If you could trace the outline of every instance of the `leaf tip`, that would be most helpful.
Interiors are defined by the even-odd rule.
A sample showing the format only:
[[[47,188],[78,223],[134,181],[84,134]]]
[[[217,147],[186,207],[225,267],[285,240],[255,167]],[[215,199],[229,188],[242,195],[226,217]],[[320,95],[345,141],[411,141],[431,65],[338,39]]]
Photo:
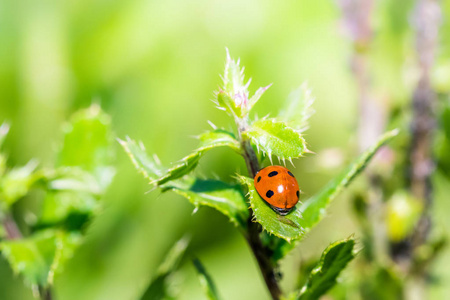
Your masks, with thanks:
[[[217,130],[218,127],[209,120],[207,120],[207,123],[215,130]]]

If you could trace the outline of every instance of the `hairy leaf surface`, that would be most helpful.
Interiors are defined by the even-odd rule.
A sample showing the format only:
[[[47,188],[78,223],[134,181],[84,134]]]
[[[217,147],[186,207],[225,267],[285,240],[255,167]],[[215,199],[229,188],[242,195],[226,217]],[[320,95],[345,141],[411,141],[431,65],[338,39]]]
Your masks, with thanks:
[[[252,143],[256,145],[256,147],[270,157],[274,155],[283,160],[300,157],[307,151],[306,143],[301,134],[290,127],[284,122],[278,121],[274,119],[262,119],[253,122],[248,130],[244,132],[245,136],[251,139]]]
[[[198,148],[195,151],[178,162],[172,167],[167,169],[161,166],[158,160],[149,158],[142,145],[138,146],[134,141],[128,138],[126,141],[119,140],[119,141],[131,159],[135,166],[150,182],[158,185],[162,185],[168,182],[179,178],[191,172],[196,167],[201,156],[208,151],[217,147],[227,146],[238,152],[240,151],[240,146],[233,134],[221,129],[216,129],[216,130],[203,133],[199,136],[200,144]]]
[[[216,209],[228,217],[236,226],[238,225],[245,228],[247,219],[249,215],[248,207],[245,200],[245,197],[239,185],[233,185],[217,180],[204,180],[192,177],[182,180],[174,182],[165,186],[164,189],[169,189],[186,198],[197,208],[201,205],[212,207]]]
[[[308,129],[308,120],[314,112],[312,106],[315,100],[311,93],[311,92],[306,83],[304,83],[297,89],[290,94],[287,99],[284,109],[280,112],[279,117],[282,121],[286,122],[289,126],[298,131],[302,132]]]

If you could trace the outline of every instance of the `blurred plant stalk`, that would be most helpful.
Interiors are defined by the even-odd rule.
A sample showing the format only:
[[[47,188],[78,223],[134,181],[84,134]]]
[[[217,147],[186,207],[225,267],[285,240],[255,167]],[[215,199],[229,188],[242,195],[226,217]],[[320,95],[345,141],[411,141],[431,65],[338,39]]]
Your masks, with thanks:
[[[399,255],[408,259],[406,267],[412,272],[413,268],[412,261],[414,253],[419,247],[427,243],[432,224],[430,209],[432,204],[433,190],[431,177],[434,169],[434,163],[432,155],[433,138],[436,127],[436,117],[433,111],[436,100],[436,95],[431,86],[431,70],[434,64],[436,51],[439,40],[439,29],[441,21],[441,8],[438,0],[417,0],[412,18],[416,36],[416,50],[420,76],[412,100],[412,107],[413,115],[410,126],[412,136],[409,151],[409,168],[407,173],[410,190],[413,196],[422,202],[423,209],[422,214],[410,239]],[[406,289],[408,299],[426,299],[426,284],[427,268],[419,268],[420,271],[413,275]]]
[[[408,279],[403,287],[405,299],[426,299],[426,267],[415,266],[415,253],[419,247],[426,244],[431,227],[430,209],[432,202],[432,189],[431,177],[434,167],[432,152],[433,133],[436,126],[436,121],[433,109],[436,97],[431,85],[431,71],[438,42],[438,34],[441,14],[438,0],[417,0],[412,17],[412,24],[415,31],[416,51],[420,76],[412,98],[412,117],[410,125],[411,137],[405,174],[411,196],[421,202],[422,212],[420,218],[411,234],[398,243],[389,241],[386,232],[384,213],[385,209],[384,200],[386,196],[383,185],[387,179],[382,177],[374,170],[369,168],[367,177],[371,188],[367,194],[367,207],[365,211],[370,227],[366,233],[373,244],[374,262],[379,265],[384,265],[391,259],[399,268]],[[374,0],[340,0],[339,4],[343,13],[343,20],[354,46],[351,62],[352,70],[357,84],[359,95],[360,115],[358,127],[358,139],[360,152],[375,140],[376,136],[380,135],[387,123],[387,106],[374,96],[371,86],[370,70],[368,66],[368,54],[372,38],[372,31],[371,18],[375,2]]]
[[[371,22],[375,3],[375,0],[337,0],[340,6],[343,14],[343,20],[346,31],[353,43],[353,51],[351,59],[351,68],[357,85],[359,106],[358,135],[358,146],[359,152],[362,152],[375,142],[380,135],[384,132],[386,125],[386,105],[373,95],[371,84],[368,56],[369,51],[373,37],[373,30]],[[384,219],[383,202],[384,197],[380,177],[373,169],[369,167],[366,172],[370,187],[367,197],[368,206],[365,213],[370,225],[368,234],[373,237],[374,259],[379,263],[385,262],[388,255],[388,244]]]

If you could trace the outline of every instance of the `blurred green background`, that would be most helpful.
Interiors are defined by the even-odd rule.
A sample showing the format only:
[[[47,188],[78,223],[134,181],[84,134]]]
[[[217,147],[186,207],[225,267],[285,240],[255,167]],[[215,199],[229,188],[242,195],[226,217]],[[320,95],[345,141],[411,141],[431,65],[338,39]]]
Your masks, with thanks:
[[[96,102],[111,116],[116,137],[129,136],[143,141],[148,151],[156,153],[165,164],[178,160],[193,149],[198,142],[192,137],[208,129],[207,121],[231,129],[231,121],[225,113],[216,109],[210,100],[219,83],[225,60],[225,47],[229,48],[232,56],[240,57],[248,75],[253,78],[251,90],[273,83],[256,107],[257,115],[276,114],[290,91],[307,81],[316,97],[315,114],[306,135],[311,150],[317,153],[296,161],[294,172],[306,197],[319,189],[350,160],[356,149],[355,135],[358,115],[357,88],[349,66],[352,46],[342,27],[340,10],[333,0],[247,1],[228,0],[166,1],[141,0],[119,1],[94,0],[86,1],[32,1],[0,0],[0,122],[9,121],[12,126],[5,148],[9,155],[9,165],[23,164],[35,157],[45,166],[53,163],[56,146],[61,142],[61,124],[75,111]],[[199,257],[215,280],[219,290],[225,299],[269,299],[263,280],[246,242],[224,216],[210,208],[202,208],[192,216],[193,207],[182,197],[169,193],[161,195],[157,190],[148,193],[150,186],[134,169],[117,142],[117,175],[105,198],[105,209],[90,227],[87,240],[56,282],[57,299],[133,299],[140,295],[169,248],[187,232],[193,238],[187,254]],[[369,54],[373,85],[378,96],[395,105],[402,105],[409,101],[415,83],[414,38],[409,22],[413,1],[377,1],[374,18],[375,36]],[[301,261],[321,252],[331,242],[359,232],[346,193],[332,205],[330,214],[281,265],[284,275],[283,288],[290,291],[298,279],[293,276]],[[238,170],[245,170],[244,161],[229,150],[218,149],[202,158],[198,171],[206,176],[218,175],[228,180]],[[450,16],[450,1],[442,1],[444,15],[437,61],[437,85],[447,87],[450,59],[450,30],[446,17]],[[0,299],[32,299],[31,293],[12,272],[6,262],[0,258]],[[187,258],[175,280],[179,285],[181,299],[204,299],[203,294],[191,263]],[[432,287],[430,297],[440,300],[450,296],[450,259],[448,250],[434,265],[434,274],[438,279]],[[434,178],[436,184],[435,215],[437,228],[449,228],[449,184],[437,173]],[[323,149],[340,149],[342,161],[331,165],[323,161]],[[352,264],[342,277],[351,281]]]

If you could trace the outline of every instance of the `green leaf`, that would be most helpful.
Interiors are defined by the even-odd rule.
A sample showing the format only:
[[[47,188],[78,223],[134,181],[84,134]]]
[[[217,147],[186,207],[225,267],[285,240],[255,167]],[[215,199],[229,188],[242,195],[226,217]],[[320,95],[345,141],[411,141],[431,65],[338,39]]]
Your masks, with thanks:
[[[394,130],[383,135],[376,144],[365,152],[349,167],[347,171],[327,185],[324,189],[304,202],[303,204],[299,202],[293,210],[285,216],[281,216],[272,210],[269,206],[259,195],[255,189],[253,179],[243,176],[239,176],[241,183],[247,186],[249,194],[249,198],[256,222],[260,223],[265,230],[274,236],[285,239],[288,242],[301,238],[323,218],[329,205],[337,196],[366,166],[378,149],[396,135],[398,131]],[[271,242],[285,249],[273,249],[276,254],[283,255],[294,247],[278,241]]]
[[[64,138],[55,169],[42,171],[46,186],[46,195],[43,202],[41,214],[37,226],[47,226],[61,223],[66,229],[75,230],[80,230],[98,210],[100,205],[99,201],[112,181],[115,171],[113,164],[114,153],[112,151],[112,141],[111,122],[109,116],[101,110],[98,105],[94,104],[89,107],[75,113],[63,129]]]
[[[163,168],[158,160],[149,158],[146,154],[143,145],[139,146],[132,140],[128,138],[126,141],[119,140],[135,166],[150,182],[158,185],[162,185],[168,182],[179,178],[191,172],[197,165],[200,158],[208,151],[217,147],[227,146],[240,153],[240,146],[234,135],[231,133],[221,129],[216,129],[216,130],[203,133],[199,136],[200,144],[198,148],[191,154],[185,157],[174,166],[168,169]]]
[[[305,141],[299,132],[296,131],[283,122],[277,121],[274,119],[263,119],[253,122],[250,128],[243,133],[246,137],[250,138],[253,144],[257,146],[258,150],[262,150],[271,159],[272,154],[283,160],[300,157],[306,152],[308,152]]]
[[[15,273],[20,274],[24,279],[27,284],[46,286],[53,283],[54,275],[62,270],[64,264],[73,254],[74,249],[80,244],[80,236],[77,234],[68,234],[59,231],[47,230],[38,233],[30,237],[18,240],[9,240],[0,242],[0,249],[2,253],[11,266]]]
[[[250,111],[260,98],[269,87],[271,87],[272,84],[269,85],[264,87],[260,87],[255,93],[249,100],[249,102],[247,106],[247,111],[250,112]]]
[[[370,269],[368,274],[360,278],[361,294],[362,299],[367,300],[377,300],[381,299],[386,300],[390,300],[405,299],[403,290],[404,288],[404,279],[399,277],[397,274],[398,272],[393,269],[386,267],[379,266],[375,266]]]
[[[159,267],[157,271],[156,276],[150,283],[148,287],[141,297],[141,300],[175,299],[170,287],[169,281],[169,277],[173,272],[177,270],[183,257],[189,243],[189,239],[185,237],[177,242],[170,250],[162,263]]]
[[[245,199],[245,197],[239,185],[233,185],[217,180],[206,180],[190,177],[184,180],[180,180],[164,186],[164,190],[171,190],[180,195],[186,198],[197,208],[201,205],[212,207],[225,215],[237,226],[246,227],[246,220],[248,219],[249,213]]]
[[[166,170],[166,174],[151,183],[156,183],[157,185],[161,185],[165,183],[179,178],[191,172],[197,166],[198,162],[203,155],[208,151],[217,147],[227,146],[238,152],[240,151],[240,147],[239,143],[236,139],[233,134],[221,129],[217,129],[213,131],[209,131],[204,133],[199,136],[200,144],[198,148],[191,154],[187,156],[180,161],[173,167]]]
[[[160,177],[164,174],[166,170],[161,164],[156,155],[152,158],[147,155],[146,150],[142,142],[137,143],[133,140],[126,136],[126,141],[118,139],[119,142],[122,146],[130,158],[133,164],[136,168],[144,177],[150,181],[153,181]]]
[[[76,166],[93,173],[102,186],[107,187],[111,182],[115,172],[112,163],[114,158],[114,154],[111,147],[113,139],[111,129],[111,121],[109,116],[101,110],[97,104],[93,104],[89,108],[76,112],[71,118],[69,123],[63,128],[64,136],[64,141],[59,156],[57,167],[66,166]]]
[[[33,184],[40,178],[39,174],[35,172],[36,168],[38,164],[36,160],[31,160],[28,164],[22,167],[14,168],[4,174],[0,179],[0,207],[8,208],[9,207],[18,200],[26,195]]]
[[[65,264],[74,256],[75,252],[82,243],[83,241],[83,236],[78,232],[69,232],[57,231],[55,237],[55,243],[56,247],[55,254],[54,258],[50,267],[50,271],[47,279],[49,284],[52,285],[54,281],[54,277],[64,271]]]
[[[215,98],[216,98],[214,102],[220,110],[224,110],[225,111],[233,116],[238,117],[242,115],[242,109],[240,105],[236,105],[235,100],[234,102],[233,96],[228,95],[227,93],[223,91],[219,91],[218,93],[217,91]]]
[[[442,111],[440,118],[440,124],[442,128],[445,135],[446,139],[450,141],[450,101],[446,101],[443,106]]]
[[[216,300],[220,299],[217,290],[213,281],[210,275],[209,275],[204,267],[198,259],[193,259],[193,263],[197,271],[200,283],[209,300]]]
[[[308,280],[301,290],[297,299],[299,300],[318,299],[328,291],[332,287],[336,284],[336,280],[340,273],[355,256],[353,248],[354,249],[355,242],[353,238],[350,238],[345,240],[336,242],[327,247],[323,253],[319,263],[309,276]]]
[[[219,107],[237,117],[239,117],[244,113],[245,107],[244,105],[247,101],[249,93],[248,90],[249,80],[246,84],[244,81],[244,68],[239,67],[239,60],[236,61],[231,58],[227,48],[227,58],[225,66],[224,75],[222,76],[223,84],[221,90],[217,95],[217,103]]]
[[[100,200],[105,191],[106,186],[102,186],[95,176],[89,172],[77,167],[62,167],[57,169],[44,172],[46,194],[43,202],[37,226],[42,227],[61,225],[67,229],[72,230],[81,230],[88,220],[99,211],[100,205]]]
[[[252,210],[253,210],[255,221],[261,224],[266,231],[274,235],[284,239],[289,242],[292,240],[297,239],[304,235],[305,231],[302,225],[302,217],[300,211],[296,206],[290,213],[285,216],[282,216],[273,211],[258,194],[254,186],[253,179],[239,175],[238,176],[242,184],[247,186],[248,190],[248,196]]]
[[[347,187],[356,176],[363,171],[369,162],[378,150],[381,147],[398,134],[398,130],[393,130],[386,133],[371,147],[359,156],[359,157],[344,173],[333,180],[324,188],[301,205],[300,209],[302,212],[304,221],[303,223],[305,228],[311,228],[317,224],[324,216],[326,212],[326,209],[329,205],[345,187]]]
[[[49,191],[46,196],[41,211],[38,224],[39,227],[53,226],[59,224],[69,230],[81,230],[90,219],[94,215],[99,212],[100,205],[97,198],[95,198],[92,194],[81,192],[73,192],[69,191],[57,192],[53,192]]]
[[[225,130],[221,129],[214,129],[216,130],[206,132],[202,134],[198,137],[200,141],[200,144],[196,151],[202,151],[209,150],[213,148],[223,146],[227,146],[239,153],[240,153],[240,145],[236,138],[234,134]]]
[[[308,87],[306,83],[304,83],[297,89],[290,94],[285,104],[285,108],[281,112],[278,117],[285,122],[291,127],[297,131],[302,132],[308,129],[308,120],[313,113],[314,113],[314,109],[312,108],[315,98],[311,95],[311,91]]]

